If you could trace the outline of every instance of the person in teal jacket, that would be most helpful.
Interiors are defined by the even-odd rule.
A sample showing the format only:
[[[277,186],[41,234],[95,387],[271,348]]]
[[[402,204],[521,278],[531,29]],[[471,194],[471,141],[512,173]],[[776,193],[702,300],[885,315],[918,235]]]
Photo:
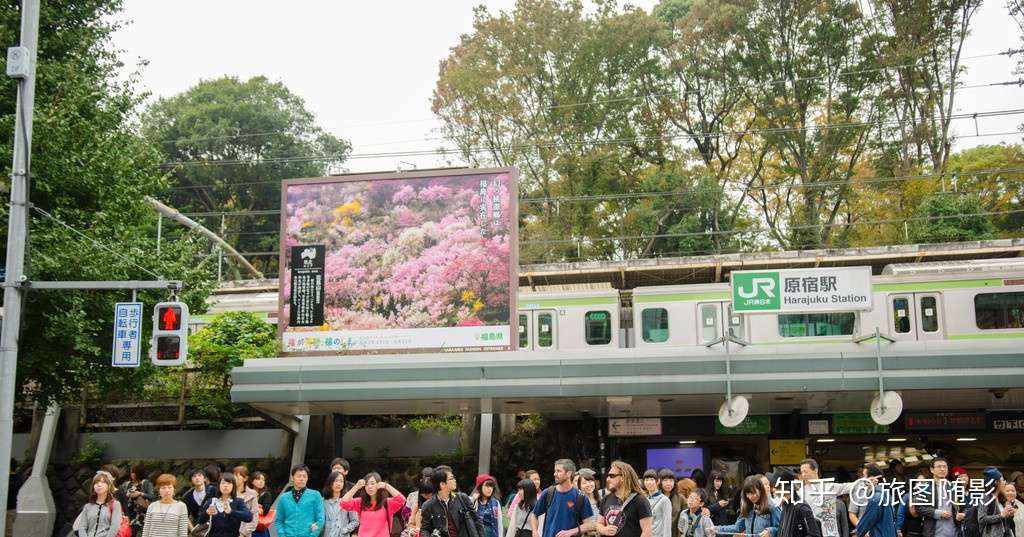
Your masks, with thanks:
[[[309,470],[305,465],[299,464],[292,468],[291,472],[292,484],[292,489],[283,493],[278,499],[276,512],[275,525],[278,537],[316,537],[321,533],[325,520],[325,516],[322,495],[318,492],[307,488]]]

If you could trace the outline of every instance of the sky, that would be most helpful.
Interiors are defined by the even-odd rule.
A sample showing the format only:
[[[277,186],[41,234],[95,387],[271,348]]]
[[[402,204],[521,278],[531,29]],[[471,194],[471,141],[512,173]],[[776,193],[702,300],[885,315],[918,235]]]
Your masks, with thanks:
[[[295,94],[303,98],[324,129],[353,143],[353,158],[344,165],[351,172],[380,171],[445,166],[445,161],[436,156],[357,158],[370,153],[429,150],[451,145],[439,139],[438,124],[430,110],[430,98],[436,82],[439,63],[464,33],[472,31],[473,9],[481,0],[376,1],[299,0],[284,2],[264,0],[126,0],[120,20],[129,23],[115,33],[114,41],[128,72],[140,68],[141,88],[156,97],[171,96],[184,91],[201,80],[230,75],[245,79],[259,74],[283,83]],[[987,0],[977,15],[963,53],[968,70],[964,84],[972,86],[1012,80],[1013,61],[1007,56],[971,58],[1020,47],[1018,29],[999,0]],[[1016,126],[1024,122],[1024,114],[953,122],[954,133],[965,137],[958,140],[955,149],[1022,140]],[[1024,108],[1024,88],[1017,86],[963,88],[955,106],[958,114]],[[497,0],[482,2],[493,12],[512,9],[515,0]],[[632,4],[650,11],[657,0],[634,0]]]

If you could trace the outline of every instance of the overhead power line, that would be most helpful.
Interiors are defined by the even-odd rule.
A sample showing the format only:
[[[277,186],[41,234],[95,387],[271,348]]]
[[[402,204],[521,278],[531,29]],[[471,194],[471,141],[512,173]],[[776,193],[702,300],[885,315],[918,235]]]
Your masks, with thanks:
[[[598,99],[574,103],[558,104],[541,107],[547,110],[554,110],[564,108],[574,108],[593,105],[663,97],[681,96],[699,92],[691,89],[691,91],[675,91],[605,99]],[[941,60],[920,60],[920,61],[903,64],[839,72],[834,74],[809,77],[799,77],[792,80],[779,80],[769,81],[763,84],[797,83],[812,80],[838,76],[844,76],[912,67],[918,65],[927,65],[941,62]],[[270,131],[201,137],[185,137],[161,140],[160,144],[171,144],[185,142],[216,141],[248,138],[277,135],[283,132],[279,131]],[[409,119],[351,124],[347,127],[359,127],[429,122],[439,120],[435,117],[431,118]],[[961,58],[961,62],[971,60],[1002,56],[1010,56],[1024,51],[1011,49],[1010,50],[977,55]],[[960,87],[956,89],[970,89],[998,85],[1007,85],[1011,83],[996,83]],[[369,145],[387,145],[406,142],[383,142]],[[443,138],[429,138],[426,140],[438,140]],[[749,87],[754,84],[744,84]]]
[[[557,196],[537,198],[520,197],[519,202],[523,204],[534,204],[588,201],[675,197],[711,192],[745,193],[750,192],[790,189],[796,190],[826,188],[841,186],[856,188],[878,184],[895,183],[917,180],[940,179],[948,177],[953,180],[973,176],[1024,173],[1024,166],[1011,168],[994,168],[970,171],[952,171],[945,173],[940,173],[852,178],[848,181],[827,181],[811,183],[780,184],[770,185],[752,185],[748,188],[694,187],[667,191],[603,194],[572,196]],[[215,211],[182,213],[189,217],[237,217],[279,215],[281,210],[269,209],[270,210],[234,211]],[[262,232],[243,232],[254,235],[277,233],[277,230],[267,230]]]
[[[497,150],[548,149],[552,148],[612,145],[641,142],[666,141],[712,137],[743,136],[758,134],[781,134],[791,132],[838,130],[861,127],[891,125],[903,125],[903,121],[891,120],[882,120],[806,126],[802,127],[774,127],[715,132],[677,134],[658,136],[643,136],[574,142],[522,142],[492,148],[484,146],[461,149],[440,148],[432,150],[355,154],[316,155],[260,159],[177,161],[160,163],[160,166],[166,168],[178,166],[185,167],[208,166],[274,164],[298,162],[316,162],[321,161],[408,157],[413,156],[456,156],[467,153],[477,153]],[[948,120],[963,120],[1017,115],[1024,114],[1024,109],[1009,109],[1003,110],[948,115]]]

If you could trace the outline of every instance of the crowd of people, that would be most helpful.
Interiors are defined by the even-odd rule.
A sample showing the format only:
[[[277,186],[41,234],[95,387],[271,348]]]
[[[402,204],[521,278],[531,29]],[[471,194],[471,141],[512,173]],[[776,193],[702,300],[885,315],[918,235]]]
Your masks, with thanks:
[[[300,464],[291,469],[289,482],[278,495],[271,494],[266,475],[239,465],[227,471],[215,465],[189,471],[185,488],[179,491],[176,476],[163,473],[151,484],[143,466],[132,466],[120,486],[115,486],[118,468],[106,465],[91,479],[89,499],[71,527],[78,537],[269,537],[272,526],[278,537],[729,537],[741,535],[760,537],[1024,537],[1024,508],[1016,494],[1024,479],[1019,472],[1006,479],[996,467],[987,467],[977,479],[941,458],[934,458],[915,478],[907,479],[901,466],[890,464],[888,475],[876,464],[864,464],[857,480],[822,479],[815,459],[802,460],[798,473],[783,466],[768,474],[749,473],[734,490],[726,474],[696,472],[682,479],[669,469],[648,469],[641,474],[625,461],[613,461],[603,476],[568,459],[554,461],[553,485],[543,488],[539,471],[520,471],[512,491],[503,499],[497,480],[489,474],[477,475],[471,493],[459,492],[454,470],[449,465],[423,469],[406,495],[373,471],[354,483],[348,480],[349,463],[341,457],[332,461],[329,475],[320,492],[309,487],[310,468]]]

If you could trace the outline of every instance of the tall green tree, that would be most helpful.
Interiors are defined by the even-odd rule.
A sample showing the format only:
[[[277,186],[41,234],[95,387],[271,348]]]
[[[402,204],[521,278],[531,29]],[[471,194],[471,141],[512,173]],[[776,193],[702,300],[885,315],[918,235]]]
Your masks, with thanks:
[[[981,0],[871,0],[873,17],[863,19],[866,27],[881,37],[871,43],[882,67],[887,109],[896,121],[884,127],[894,157],[882,166],[884,170],[895,174],[912,172],[926,165],[935,171],[945,173],[952,150],[951,124],[954,104],[965,72],[962,56],[964,43],[970,32],[970,23],[982,4]]]
[[[300,97],[294,94],[281,82],[273,82],[261,76],[245,80],[227,77],[202,81],[181,94],[159,100],[149,107],[142,119],[143,132],[159,151],[170,182],[170,188],[163,197],[175,207],[186,212],[209,212],[274,210],[280,206],[280,183],[283,179],[326,175],[343,163],[352,148],[349,143],[323,130]],[[216,217],[203,219],[205,224],[243,252],[278,250],[278,216],[254,214],[222,220]],[[276,257],[259,257],[249,260],[265,273],[277,273]]]
[[[164,247],[159,257],[155,250],[155,214],[142,197],[158,193],[167,187],[157,168],[160,156],[133,128],[141,98],[132,81],[119,82],[117,61],[110,40],[120,2],[108,0],[42,2],[34,117],[31,198],[33,205],[55,217],[51,219],[34,210],[31,214],[27,274],[32,280],[150,280],[157,276],[185,281],[186,291],[182,296],[194,311],[201,312],[210,287],[209,264],[201,255],[201,244],[190,235]],[[131,297],[125,292],[73,291],[33,291],[27,294],[16,379],[27,397],[43,401],[78,401],[87,387],[93,393],[111,395],[134,392],[152,372],[152,368],[120,369],[110,368],[114,303]],[[5,181],[10,172],[16,91],[12,79],[0,77],[0,159]],[[0,3],[0,42],[16,43],[20,16],[16,2]],[[146,292],[139,297],[149,306],[168,297],[166,293]],[[7,220],[7,205],[0,205],[0,220]],[[143,326],[143,341],[147,340],[149,326]]]
[[[908,238],[911,243],[935,243],[986,240],[994,237],[994,227],[990,218],[982,213],[986,212],[983,204],[977,196],[954,194],[936,194],[924,200],[916,209],[909,227]]]
[[[870,46],[871,35],[866,34],[859,23],[862,15],[856,3],[848,0],[799,0],[784,2],[750,1],[749,27],[742,35],[741,65],[743,86],[749,106],[756,113],[758,134],[748,139],[749,149],[755,156],[765,152],[764,165],[756,169],[755,200],[775,242],[787,249],[820,248],[842,241],[844,214],[851,193],[850,185],[871,146],[872,125],[883,119],[878,100],[878,74]]]

